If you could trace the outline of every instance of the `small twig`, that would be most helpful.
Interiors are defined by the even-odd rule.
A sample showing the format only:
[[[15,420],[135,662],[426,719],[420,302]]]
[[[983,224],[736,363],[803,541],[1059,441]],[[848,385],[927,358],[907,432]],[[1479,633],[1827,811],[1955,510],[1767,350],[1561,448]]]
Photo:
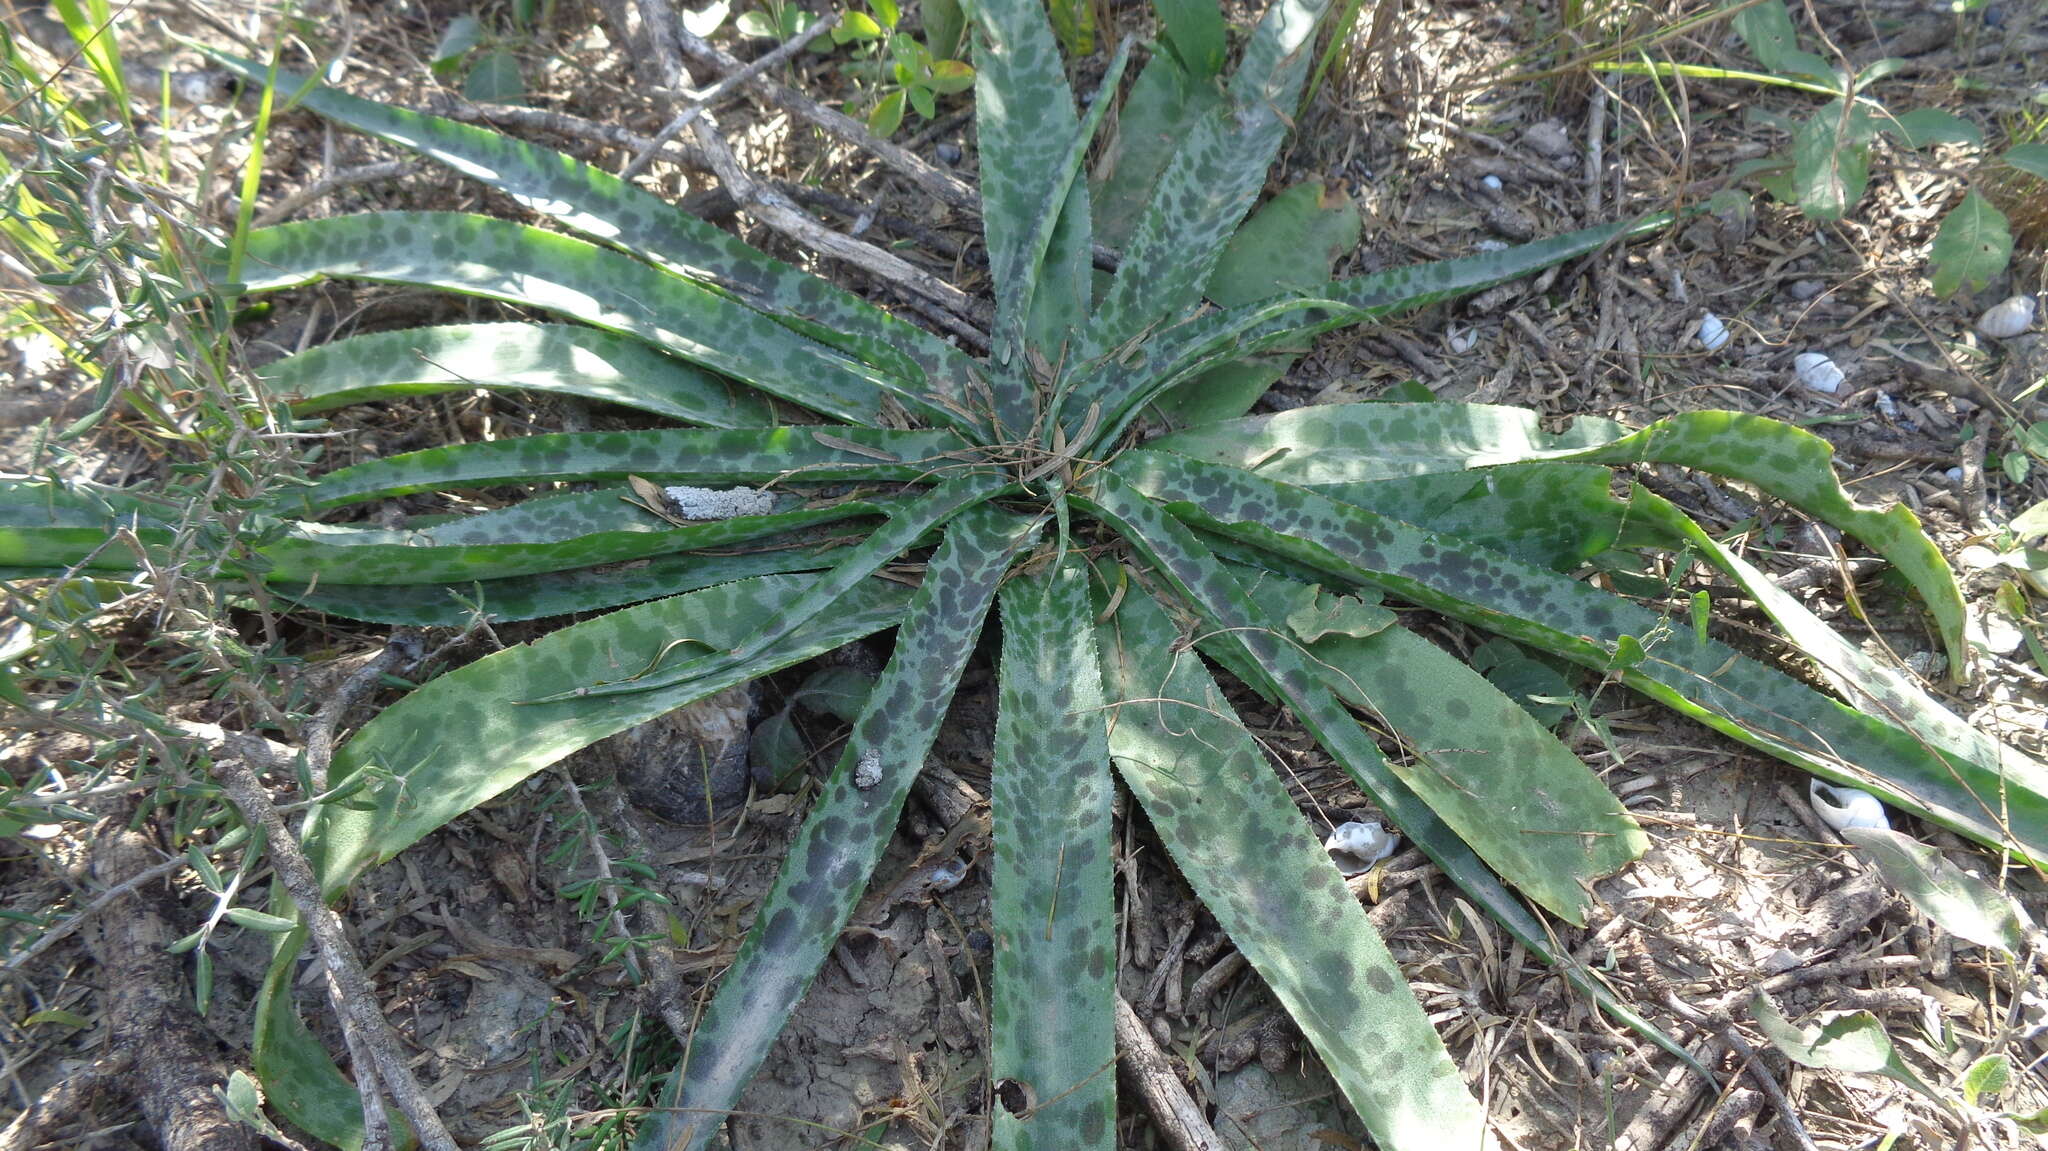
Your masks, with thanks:
[[[314,794],[324,793],[328,788],[328,773],[335,747],[335,731],[349,709],[369,691],[385,673],[419,659],[419,645],[413,637],[401,633],[395,635],[372,659],[347,676],[319,708],[304,730],[303,736],[312,786]]]
[[[46,1127],[57,1120],[79,1115],[95,1095],[104,1090],[116,1087],[132,1061],[119,1052],[107,1059],[79,1069],[53,1084],[0,1132],[0,1151],[29,1151],[43,1144],[41,1137]]]
[[[1697,1025],[1711,1027],[1742,1061],[1742,1065],[1780,1114],[1787,1131],[1802,1151],[1819,1151],[1799,1115],[1798,1110],[1761,1060],[1757,1052],[1731,1023],[1722,1023],[1717,1026],[1705,1015],[1684,1002],[1674,992],[1667,990],[1664,994],[1665,1004],[1681,1017]]]
[[[979,215],[981,205],[978,194],[964,182],[901,147],[871,134],[861,123],[761,74],[744,81],[749,90],[766,102],[787,111],[832,135],[868,152],[947,205]],[[679,42],[684,55],[695,61],[713,66],[728,75],[745,69],[738,59],[684,29],[679,31]]]
[[[1680,1062],[1669,1070],[1612,1144],[1615,1151],[1654,1151],[1665,1144],[1670,1134],[1693,1109],[1706,1092],[1707,1084],[1686,1065]],[[1725,1051],[1717,1039],[1708,1038],[1694,1052],[1696,1062],[1711,1068]]]
[[[684,34],[677,19],[672,0],[638,0],[636,4],[656,69],[662,77],[664,82],[672,87],[680,87],[687,78],[678,49],[677,37]]]
[[[1190,1015],[1198,1014],[1218,990],[1246,968],[1248,961],[1241,952],[1233,950],[1219,959],[1199,976],[1187,994],[1184,1013]]]
[[[986,308],[958,288],[881,249],[821,226],[773,189],[744,172],[710,118],[699,118],[692,126],[698,145],[711,162],[712,169],[738,202],[762,222],[820,254],[848,262],[888,282],[942,306],[954,314],[987,324]],[[960,335],[981,338],[981,333],[970,327],[963,333],[957,320],[946,326]]]
[[[480,123],[502,128],[513,128],[582,141],[594,145],[640,151],[652,146],[653,139],[614,125],[598,123],[558,111],[469,101],[445,97],[434,105],[435,113],[464,123]],[[665,150],[675,150],[679,162],[698,171],[710,170],[708,161],[685,141],[672,141]]]
[[[1599,218],[1603,193],[1604,139],[1606,134],[1609,94],[1599,77],[1594,76],[1587,130],[1587,149],[1584,162],[1586,220],[1589,224]]]
[[[1177,1151],[1224,1151],[1224,1147],[1129,1002],[1119,993],[1115,1004],[1115,1033],[1123,1070],[1146,1105],[1162,1138]]]
[[[643,950],[650,976],[646,994],[652,998],[657,1012],[687,1052],[694,1029],[691,1019],[682,1009],[687,999],[680,972],[665,944],[658,940]],[[620,789],[614,788],[607,791],[614,820],[630,851],[639,858],[651,860],[654,854],[651,846],[634,820]],[[657,902],[650,900],[641,902],[639,917],[650,935],[666,937],[663,925],[652,921]],[[718,889],[724,882],[705,875],[703,885],[695,882],[695,873],[686,873],[683,882]]]
[[[639,151],[619,173],[620,179],[630,181],[643,172],[654,160],[662,148],[703,113],[734,92],[739,86],[785,62],[839,22],[840,13],[832,11],[814,21],[810,27],[763,56],[691,97],[686,107],[657,133],[648,147]]]
[[[256,217],[253,224],[258,227],[274,225],[290,218],[306,206],[336,191],[349,187],[402,177],[416,171],[419,163],[409,160],[392,160],[333,171],[288,196]]]
[[[229,757],[216,760],[215,769],[221,785],[249,823],[263,832],[276,876],[285,887],[314,940],[329,977],[329,995],[345,1030],[354,1032],[371,1055],[374,1068],[428,1151],[459,1151],[404,1057],[396,1033],[382,1013],[361,961],[348,942],[340,917],[324,901],[318,878],[246,759]]]
[[[9,959],[4,970],[11,972],[20,970],[84,925],[96,914],[129,893],[152,882],[160,880],[189,865],[189,861],[182,855],[162,862],[108,889],[70,917],[47,931],[33,943]]]
[[[564,785],[567,796],[588,829],[588,845],[599,875],[605,881],[601,894],[609,913],[609,922],[620,938],[628,941],[628,946],[622,954],[627,970],[635,983],[643,982],[644,976],[636,955],[637,946],[631,943],[634,937],[618,904],[617,894],[613,886],[615,875],[609,855],[603,844],[603,834],[584,801],[581,791],[569,771],[558,766],[556,773]]]

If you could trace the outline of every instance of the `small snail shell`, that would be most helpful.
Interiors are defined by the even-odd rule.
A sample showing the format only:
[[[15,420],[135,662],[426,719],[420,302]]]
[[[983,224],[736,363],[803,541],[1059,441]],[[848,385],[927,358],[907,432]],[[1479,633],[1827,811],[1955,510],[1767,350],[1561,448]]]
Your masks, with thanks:
[[[1815,352],[1806,352],[1796,356],[1794,361],[1795,375],[1798,382],[1808,390],[1831,395],[1836,393],[1844,381],[1844,373],[1827,355]]]
[[[1819,818],[1837,831],[1853,828],[1868,828],[1889,829],[1890,825],[1883,805],[1876,797],[1859,790],[1813,780],[1809,788],[1809,799]]]
[[[2024,333],[2033,325],[2037,310],[2037,301],[2031,295],[2014,295],[1986,310],[1976,322],[1977,331],[1985,336],[1998,339],[2008,339]]]
[[[1694,337],[1703,348],[1710,352],[1719,351],[1728,344],[1731,334],[1722,320],[1712,312],[1703,314],[1694,331]]]
[[[1454,354],[1461,355],[1471,351],[1477,342],[1478,336],[1476,329],[1470,328],[1454,328],[1447,332],[1445,342],[1447,350]]]
[[[1486,189],[1493,192],[1500,192],[1503,188],[1503,183],[1498,175],[1489,173],[1483,176],[1481,182]]]
[[[928,884],[932,890],[940,892],[950,891],[959,885],[965,878],[968,872],[968,865],[956,857],[933,867],[928,876]]]
[[[1323,843],[1341,873],[1347,877],[1363,873],[1382,860],[1392,855],[1400,837],[1376,822],[1347,822],[1337,827]]]

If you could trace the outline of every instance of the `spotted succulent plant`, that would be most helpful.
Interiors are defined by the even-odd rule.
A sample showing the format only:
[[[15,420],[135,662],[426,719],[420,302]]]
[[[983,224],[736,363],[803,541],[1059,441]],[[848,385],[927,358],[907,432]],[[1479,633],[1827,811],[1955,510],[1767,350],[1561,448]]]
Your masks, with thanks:
[[[570,233],[463,213],[377,212],[255,230],[233,275],[250,292],[339,277],[446,289],[532,308],[555,319],[360,334],[286,359],[269,376],[300,412],[447,388],[531,389],[606,401],[693,426],[464,442],[343,467],[278,501],[266,558],[273,592],[312,611],[410,625],[546,617],[616,608],[433,679],[372,719],[335,756],[335,779],[371,771],[381,782],[314,815],[306,843],[330,896],[441,825],[581,747],[694,701],[893,628],[893,650],[655,1111],[641,1122],[642,1147],[696,1149],[709,1142],[849,920],[982,633],[999,619],[999,712],[992,777],[994,961],[990,1061],[998,1148],[1108,1149],[1115,1133],[1111,794],[1125,786],[1190,884],[1285,1006],[1381,1147],[1483,1146],[1487,1120],[1370,923],[1218,683],[1226,675],[1286,709],[1475,906],[1611,1013],[1668,1044],[1558,948],[1544,916],[1583,924],[1593,882],[1627,865],[1646,840],[1620,801],[1517,699],[1415,629],[1394,602],[1455,619],[1632,688],[1732,737],[1984,842],[2048,859],[2048,800],[2041,767],[1978,733],[1829,629],[1670,503],[1637,485],[1618,495],[1612,469],[1659,462],[1728,475],[1839,527],[1891,561],[1922,598],[1960,669],[1962,609],[1953,578],[1909,511],[1858,507],[1836,483],[1824,443],[1785,424],[1731,413],[1694,413],[1633,430],[1591,417],[1550,433],[1528,411],[1447,403],[1367,403],[1244,416],[1275,373],[1214,374],[1316,335],[1517,278],[1662,225],[1659,219],[1591,228],[1502,252],[1255,294],[1213,275],[1261,190],[1302,88],[1324,0],[1272,0],[1224,82],[1221,24],[1178,4],[1125,105],[1118,172],[1092,185],[1079,177],[1124,57],[1090,108],[1079,109],[1039,0],[976,3],[979,166],[996,316],[985,358],[776,260],[608,173],[515,139],[285,78],[300,105],[491,184]],[[1844,696],[1831,697],[1714,641],[1706,613],[1676,618],[1567,573],[1615,547],[1687,549],[1738,581]],[[289,1007],[295,935],[282,937],[258,1020],[257,1063],[271,1100],[306,1131],[340,1145],[361,1137],[357,1096]],[[101,547],[108,511],[130,514],[145,547],[157,529],[128,494],[22,483],[7,492],[4,563],[131,562]],[[321,523],[323,512],[413,492],[542,488],[523,501],[406,530]],[[721,519],[678,515],[662,484],[758,492]],[[1091,267],[1095,212],[1122,250],[1113,276]],[[1162,435],[1161,411],[1202,418]]]

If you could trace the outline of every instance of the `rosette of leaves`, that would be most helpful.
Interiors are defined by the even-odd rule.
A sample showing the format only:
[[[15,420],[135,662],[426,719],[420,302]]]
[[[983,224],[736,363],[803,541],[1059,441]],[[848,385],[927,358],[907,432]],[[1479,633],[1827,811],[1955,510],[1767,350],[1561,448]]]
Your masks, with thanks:
[[[523,142],[285,78],[291,100],[493,185],[566,231],[458,213],[379,213],[255,230],[221,277],[255,293],[331,276],[446,289],[528,306],[552,319],[357,335],[289,358],[269,374],[300,411],[456,387],[544,390],[631,406],[691,426],[456,443],[340,468],[277,503],[260,548],[275,595],[333,615],[426,625],[609,611],[432,679],[364,725],[338,752],[305,840],[330,897],[436,828],[580,747],[713,693],[893,628],[893,647],[750,929],[639,1135],[648,1149],[706,1146],[831,949],[882,854],[968,658],[991,626],[1001,632],[992,797],[994,961],[990,1056],[997,1147],[1110,1148],[1115,1133],[1111,791],[1127,787],[1190,884],[1296,1021],[1381,1147],[1484,1146],[1487,1121],[1393,961],[1231,703],[1230,678],[1280,704],[1478,907],[1612,1014],[1679,1052],[1555,946],[1548,918],[1582,924],[1593,884],[1643,851],[1645,836],[1601,781],[1524,708],[1390,606],[1428,609],[1631,688],[1767,753],[2030,860],[2048,857],[2048,793],[2041,766],[1979,733],[1839,636],[1677,508],[1610,470],[1657,462],[1731,476],[1840,528],[1892,562],[1922,599],[1960,669],[1963,610],[1953,577],[1908,510],[1861,508],[1837,484],[1824,443],[1786,424],[1728,412],[1691,413],[1635,430],[1592,418],[1551,433],[1523,410],[1461,404],[1352,404],[1244,418],[1277,355],[1320,333],[1485,288],[1661,226],[1662,219],[1591,228],[1507,251],[1245,295],[1214,276],[1235,241],[1241,268],[1288,230],[1243,228],[1297,103],[1324,0],[1273,0],[1225,81],[1220,20],[1175,3],[1134,91],[1114,154],[1131,166],[1080,178],[1130,51],[1120,48],[1092,106],[1079,108],[1038,0],[989,0],[974,6],[981,183],[996,305],[990,355],[977,358],[865,301],[782,264],[604,172]],[[1721,645],[1703,612],[1673,617],[1568,574],[1620,547],[1682,549],[1717,566],[1764,607],[1840,699]],[[106,545],[114,522],[145,549],[168,532],[168,511],[131,492],[23,482],[5,489],[0,564],[117,569],[135,560]],[[361,1138],[357,1095],[291,1009],[296,932],[281,935],[258,1015],[255,1062],[269,1100],[306,1131],[343,1146]],[[524,489],[530,499],[393,528],[319,522],[325,512],[410,493]],[[1146,438],[1202,379],[1247,363],[1257,378],[1171,434]],[[728,518],[693,519],[664,484],[743,491]],[[1097,211],[1118,222],[1121,266],[1098,281],[1090,260]]]

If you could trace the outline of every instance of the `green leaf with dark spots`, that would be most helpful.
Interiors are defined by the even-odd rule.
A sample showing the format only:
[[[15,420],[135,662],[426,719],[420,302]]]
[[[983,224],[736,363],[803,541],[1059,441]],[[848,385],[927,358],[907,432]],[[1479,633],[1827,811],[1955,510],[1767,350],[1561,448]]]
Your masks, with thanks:
[[[1993,846],[2009,846],[2034,860],[2048,859],[2048,768],[2003,745],[1995,763],[1979,763],[1931,748],[1919,737],[1867,712],[1841,704],[1636,605],[1550,571],[1251,474],[1166,454],[1140,451],[1125,454],[1112,468],[1184,520],[1279,554],[1330,576],[1380,587],[1394,595],[1618,677],[1623,683],[1728,735],[1835,781],[1873,791],[1886,800]],[[1628,666],[1616,666],[1621,638],[1638,638],[1650,658]]]
[[[698,1024],[681,1068],[672,1077],[664,1105],[645,1121],[634,1144],[636,1151],[698,1151],[709,1143],[838,938],[895,827],[904,800],[941,723],[1001,579],[1014,555],[1036,533],[1039,523],[983,507],[956,519],[903,615],[893,654],[758,913],[746,940]]]
[[[433,490],[555,482],[616,481],[636,476],[669,484],[720,487],[785,483],[879,482],[907,483],[966,470],[970,466],[950,457],[965,446],[953,433],[801,425],[782,428],[555,433],[445,446],[357,464],[328,473],[308,487],[283,494],[278,503],[303,515],[367,500]]]
[[[1116,1132],[1114,1014],[1104,1008],[1116,997],[1116,918],[1112,895],[1111,785],[1100,672],[1095,647],[1087,572],[1077,561],[1011,582],[1002,590],[1002,644],[991,802],[995,859],[990,911],[996,927],[991,1013],[991,1076],[1017,1085],[1034,1107],[1022,1116],[999,1104],[994,1111],[994,1146],[1005,1151],[1111,1151]]]
[[[1182,874],[1294,1018],[1381,1146],[1400,1151],[1483,1145],[1487,1122],[1388,952],[1254,741],[1165,613],[1144,594],[1133,594],[1099,630],[1104,684],[1114,714],[1109,746],[1118,771],[1145,809]]]
[[[277,290],[329,276],[437,288],[546,310],[604,329],[631,335],[670,353],[832,417],[870,425],[877,424],[884,392],[879,373],[754,311],[727,296],[613,250],[529,226],[455,212],[381,212],[279,225],[250,232],[243,275],[247,290]]]
[[[888,389],[908,406],[946,423],[972,372],[971,360],[939,338],[825,281],[774,259],[732,235],[596,167],[557,152],[494,131],[356,97],[281,70],[278,89],[312,112],[429,157],[468,177],[501,189],[527,208],[559,220],[566,227],[641,256],[730,295],[796,331],[854,354],[883,371]],[[204,49],[245,81],[266,83],[268,69],[230,54]]]
[[[2015,955],[2024,953],[2032,926],[2009,896],[1961,870],[1935,849],[1899,832],[1880,828],[1849,828],[1841,834],[1859,848],[1888,884],[1906,896],[1913,906],[1952,935],[1973,944]]]
[[[727,428],[771,426],[772,410],[760,396],[661,353],[636,340],[600,329],[558,324],[489,323],[410,329],[351,337],[315,347],[266,366],[261,372],[273,393],[290,399],[296,413],[320,412],[360,402],[467,389],[536,391],[576,396],[634,408],[691,423]]]
[[[629,671],[654,659],[671,637],[687,636],[715,645],[736,642],[755,621],[796,600],[816,577],[780,576],[737,582],[643,604],[552,632],[538,641],[501,651],[436,678],[378,714],[337,751],[329,777],[334,784],[373,766],[391,778],[372,787],[370,806],[320,806],[309,824],[305,847],[329,899],[339,897],[362,870],[390,859],[425,835],[577,749],[727,687],[821,653],[897,623],[910,596],[904,588],[874,580],[841,600],[839,610],[788,639],[766,658],[730,674],[670,690],[584,701],[574,709],[521,708],[516,701]],[[303,933],[281,937],[259,1000],[254,1062],[274,1105],[308,1133],[330,1144],[360,1143],[362,1118],[356,1094],[291,1008],[291,981]]]

